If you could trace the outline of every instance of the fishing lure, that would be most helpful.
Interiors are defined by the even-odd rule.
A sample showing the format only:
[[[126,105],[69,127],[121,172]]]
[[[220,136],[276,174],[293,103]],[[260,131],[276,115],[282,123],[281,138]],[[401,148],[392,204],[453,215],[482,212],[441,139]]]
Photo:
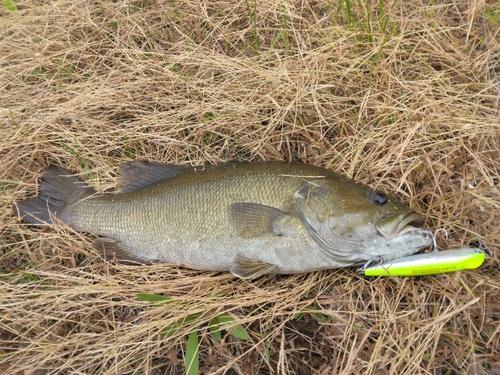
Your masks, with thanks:
[[[445,273],[477,268],[484,262],[486,255],[482,249],[478,248],[462,248],[438,251],[436,241],[437,232],[444,231],[447,239],[448,235],[444,229],[440,229],[433,234],[434,249],[432,252],[404,257],[392,261],[384,262],[381,257],[374,257],[367,262],[358,272],[367,276],[418,276]],[[379,264],[372,266],[373,262],[378,262]]]

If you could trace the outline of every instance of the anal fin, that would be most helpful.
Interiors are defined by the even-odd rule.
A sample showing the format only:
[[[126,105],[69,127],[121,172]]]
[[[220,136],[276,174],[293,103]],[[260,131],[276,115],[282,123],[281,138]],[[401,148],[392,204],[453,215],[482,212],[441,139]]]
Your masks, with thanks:
[[[275,273],[279,268],[275,265],[256,260],[250,259],[242,255],[238,254],[236,257],[230,270],[231,273],[236,276],[243,279],[252,279],[267,274]]]
[[[113,239],[107,238],[98,238],[94,240],[93,245],[96,250],[108,260],[112,260],[117,259],[120,263],[131,264],[150,264],[154,263],[150,260],[147,260],[135,255],[134,253],[122,245],[122,243]]]

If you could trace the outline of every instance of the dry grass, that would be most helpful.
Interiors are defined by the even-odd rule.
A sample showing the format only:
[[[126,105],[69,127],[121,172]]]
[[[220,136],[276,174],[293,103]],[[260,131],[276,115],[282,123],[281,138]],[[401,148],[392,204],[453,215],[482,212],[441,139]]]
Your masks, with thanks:
[[[0,231],[0,373],[9,374],[183,374],[183,356],[188,332],[200,330],[200,374],[499,374],[500,354],[500,278],[498,252],[500,243],[499,142],[499,100],[500,46],[498,1],[389,2],[380,13],[378,1],[359,2],[347,11],[345,2],[238,1],[152,0],[122,1],[16,1],[17,13],[0,8],[0,176],[2,225]],[[417,278],[368,279],[348,269],[294,276],[265,277],[252,282],[236,280],[229,274],[214,274],[165,266],[137,267],[108,264],[91,249],[91,237],[63,228],[36,228],[19,221],[10,208],[15,201],[36,193],[40,173],[50,162],[72,170],[102,190],[114,186],[120,164],[133,158],[183,164],[215,163],[227,160],[297,160],[334,169],[371,185],[383,187],[426,215],[428,228],[445,227],[451,236],[441,247],[475,246],[480,236],[493,254],[477,271]],[[208,320],[226,311],[251,335],[247,342],[227,334],[219,344],[207,330]],[[159,332],[168,325],[198,311],[202,317],[171,337],[158,339]],[[160,294],[174,298],[170,304],[155,308],[137,298],[138,293]]]

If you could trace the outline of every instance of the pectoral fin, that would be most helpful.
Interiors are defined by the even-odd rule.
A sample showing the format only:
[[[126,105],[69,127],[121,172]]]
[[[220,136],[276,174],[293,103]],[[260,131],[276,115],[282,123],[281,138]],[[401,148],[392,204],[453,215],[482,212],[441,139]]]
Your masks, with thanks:
[[[290,214],[279,209],[273,207],[252,203],[236,203],[231,205],[230,210],[230,217],[232,225],[237,229],[239,235],[244,238],[251,238],[266,235],[282,235],[279,225],[280,221],[290,215]]]
[[[275,265],[256,260],[250,259],[242,255],[238,254],[236,257],[230,270],[231,273],[236,276],[243,279],[252,279],[267,274],[275,273],[279,268]]]
[[[102,255],[108,260],[117,259],[120,263],[133,264],[150,264],[154,263],[151,260],[142,258],[137,256],[131,251],[124,247],[122,243],[113,239],[107,238],[98,238],[94,240],[93,245],[98,251]]]

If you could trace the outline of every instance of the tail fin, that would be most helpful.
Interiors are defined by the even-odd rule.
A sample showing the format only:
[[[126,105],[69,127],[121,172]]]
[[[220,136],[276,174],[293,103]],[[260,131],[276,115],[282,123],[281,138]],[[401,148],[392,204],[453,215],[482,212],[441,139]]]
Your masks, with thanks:
[[[52,224],[54,215],[65,224],[71,225],[68,208],[82,199],[89,196],[95,192],[93,188],[80,180],[68,171],[60,167],[52,165],[47,168],[42,177],[40,192],[39,196],[20,201],[13,206],[13,210],[27,221],[34,224]]]

